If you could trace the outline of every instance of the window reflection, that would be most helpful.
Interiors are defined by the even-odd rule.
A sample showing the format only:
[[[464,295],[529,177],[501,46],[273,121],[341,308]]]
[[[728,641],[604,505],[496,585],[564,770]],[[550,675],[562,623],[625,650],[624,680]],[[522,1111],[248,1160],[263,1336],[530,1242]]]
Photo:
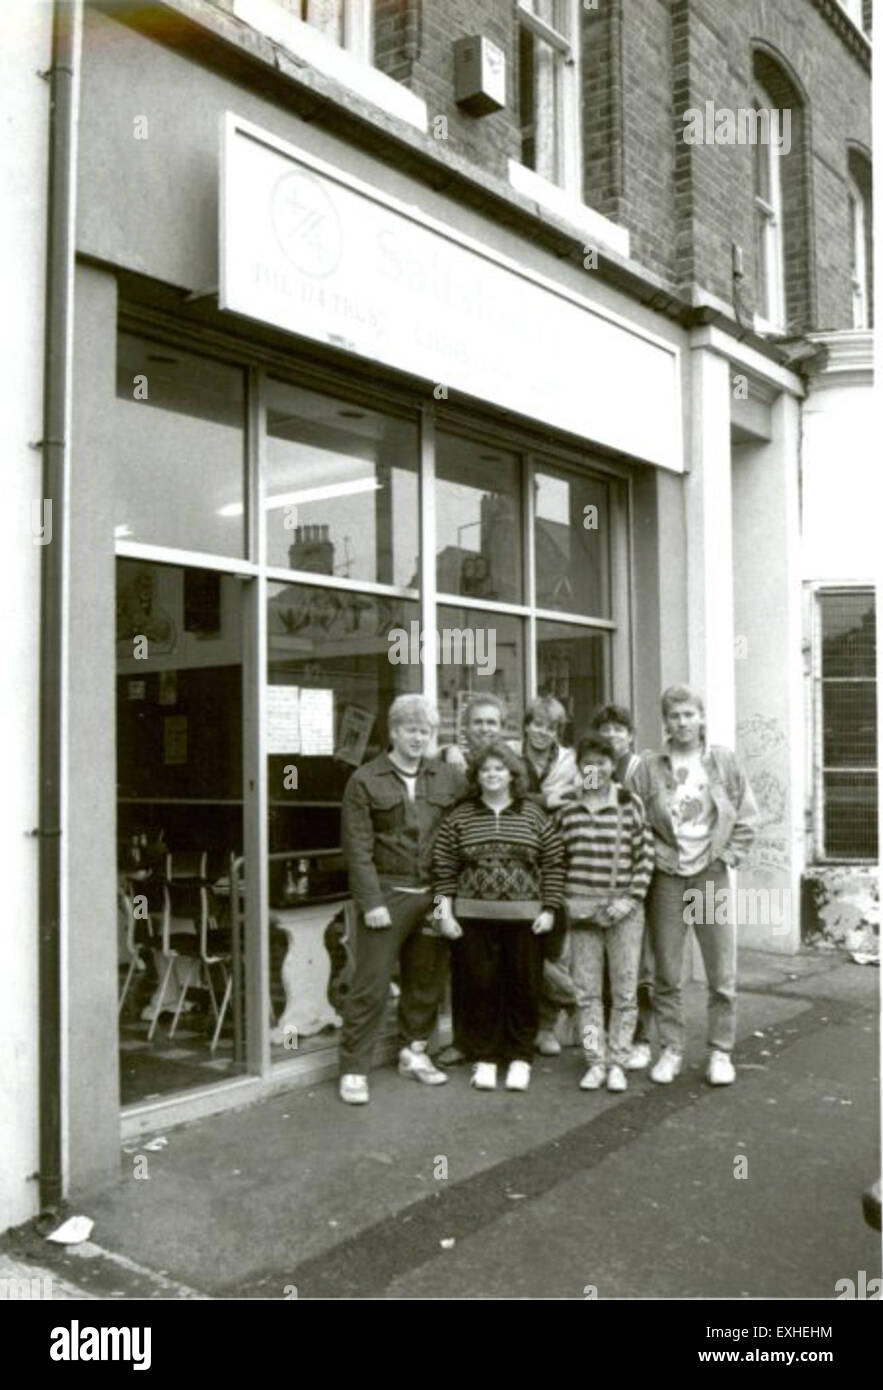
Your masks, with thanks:
[[[510,602],[522,601],[520,473],[518,458],[514,454],[440,431],[437,436],[436,477],[436,581],[439,592]]]
[[[123,332],[118,337],[116,398],[112,423],[116,464],[113,520],[117,539],[147,542],[179,549],[239,557],[244,554],[244,375],[243,370]]]
[[[574,743],[589,731],[590,719],[594,708],[604,700],[607,687],[608,635],[574,624],[538,620],[537,625],[537,694],[556,697],[567,711],[568,721],[564,736],[564,743]]]
[[[479,610],[438,606],[439,649],[443,660],[437,670],[439,719],[439,746],[458,741],[462,731],[462,712],[472,694],[492,694],[502,699],[506,712],[503,730],[505,738],[520,738],[524,704],[524,625],[521,619],[497,613],[484,613]]]
[[[534,529],[537,606],[590,616],[608,618],[610,614],[610,511],[608,483],[590,476],[579,476],[544,470],[536,472],[534,480]]]
[[[419,562],[417,498],[418,431],[415,423],[299,387],[271,380],[267,386],[268,411],[265,486],[267,556],[269,565],[405,587],[416,585]]]

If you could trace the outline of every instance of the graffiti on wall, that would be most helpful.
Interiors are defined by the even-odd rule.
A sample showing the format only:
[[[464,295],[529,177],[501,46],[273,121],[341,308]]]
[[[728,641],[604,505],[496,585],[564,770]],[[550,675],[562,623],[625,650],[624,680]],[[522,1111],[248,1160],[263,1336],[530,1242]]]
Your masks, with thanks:
[[[737,724],[737,744],[760,814],[757,837],[746,862],[753,868],[790,869],[788,798],[788,784],[784,766],[787,749],[787,737],[779,719],[755,713]]]

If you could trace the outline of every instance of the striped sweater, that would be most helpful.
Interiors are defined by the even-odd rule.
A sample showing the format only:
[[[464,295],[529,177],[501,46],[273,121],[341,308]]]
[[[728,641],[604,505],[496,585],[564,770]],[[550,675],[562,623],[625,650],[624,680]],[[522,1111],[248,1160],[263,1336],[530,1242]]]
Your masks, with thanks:
[[[554,909],[562,903],[564,882],[564,849],[551,817],[541,808],[528,800],[514,802],[497,814],[480,799],[473,796],[445,814],[436,835],[433,858],[433,889],[436,894],[495,902],[540,901],[544,908]]]
[[[556,821],[566,852],[566,876],[565,893],[566,897],[595,896],[606,891],[612,896],[630,897],[640,901],[646,897],[654,865],[654,845],[652,832],[646,821],[642,803],[636,795],[615,785],[615,803],[592,811],[582,798],[564,804],[557,812]],[[619,843],[616,885],[612,886],[612,875],[618,837]]]

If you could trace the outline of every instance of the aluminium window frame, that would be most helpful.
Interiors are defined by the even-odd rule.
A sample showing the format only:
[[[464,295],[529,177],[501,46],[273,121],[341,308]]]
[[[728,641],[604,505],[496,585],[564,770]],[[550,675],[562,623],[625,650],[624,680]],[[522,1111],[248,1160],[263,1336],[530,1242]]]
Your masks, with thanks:
[[[522,674],[526,701],[537,695],[536,622],[548,620],[610,634],[605,660],[606,694],[633,702],[632,554],[633,487],[630,469],[599,452],[562,442],[538,443],[528,425],[510,425],[470,406],[418,400],[414,388],[360,378],[359,364],[319,365],[300,353],[283,354],[272,348],[204,324],[180,322],[170,313],[125,301],[119,305],[117,329],[238,367],[246,377],[243,435],[244,555],[238,557],[117,538],[113,557],[210,570],[242,580],[242,799],[245,903],[243,934],[245,964],[244,1071],[152,1101],[121,1106],[123,1133],[136,1133],[149,1114],[163,1123],[221,1109],[245,1095],[261,1095],[287,1078],[314,1077],[328,1069],[330,1048],[274,1061],[271,1051],[268,1001],[270,984],[269,893],[269,791],[266,751],[268,626],[268,585],[279,582],[418,601],[424,631],[437,625],[438,605],[511,616],[523,622]],[[267,562],[264,517],[267,435],[266,380],[271,378],[414,420],[418,427],[418,492],[421,590],[271,566]],[[436,580],[435,522],[435,432],[440,429],[518,453],[522,484],[523,602],[514,604],[437,591]],[[618,485],[610,489],[610,619],[535,607],[534,473],[548,468],[578,480],[589,474]],[[437,672],[432,663],[422,664],[422,692],[437,701]]]

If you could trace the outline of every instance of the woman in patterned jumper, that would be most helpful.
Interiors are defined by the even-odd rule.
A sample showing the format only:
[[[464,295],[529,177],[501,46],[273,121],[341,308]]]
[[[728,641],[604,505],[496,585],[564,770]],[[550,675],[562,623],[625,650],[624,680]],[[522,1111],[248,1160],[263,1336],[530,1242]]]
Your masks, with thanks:
[[[543,809],[526,799],[525,773],[521,760],[502,742],[493,742],[479,752],[468,771],[473,794],[444,817],[438,829],[434,847],[433,881],[440,931],[451,939],[462,939],[463,990],[461,1040],[473,1063],[472,1085],[481,1090],[496,1087],[498,1061],[508,1063],[505,1084],[509,1090],[528,1089],[538,1021],[542,970],[541,937],[552,929],[555,911],[562,901],[564,878],[563,846],[551,820]]]
[[[577,758],[583,785],[579,798],[559,808],[558,823],[566,854],[565,910],[570,922],[570,966],[576,992],[580,1027],[587,1069],[580,1083],[582,1090],[597,1090],[606,1080],[609,1091],[624,1091],[636,1017],[638,969],[644,926],[644,901],[649,887],[654,861],[653,838],[638,797],[613,781],[616,756],[611,742],[596,733],[580,741]],[[609,967],[612,1003],[608,1036],[605,1040],[602,994],[605,956]]]

